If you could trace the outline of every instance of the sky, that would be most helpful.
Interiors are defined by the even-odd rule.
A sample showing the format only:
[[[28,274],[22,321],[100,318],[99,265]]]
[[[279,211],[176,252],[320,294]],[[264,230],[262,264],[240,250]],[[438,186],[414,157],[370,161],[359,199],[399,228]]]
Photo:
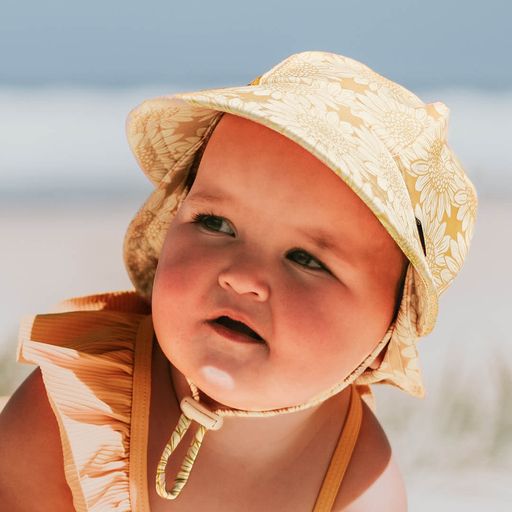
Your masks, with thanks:
[[[144,84],[160,84],[216,86],[249,81],[293,53],[308,50],[332,51],[363,61],[374,69],[411,88],[438,86],[495,89],[512,88],[512,68],[510,64],[512,3],[505,0],[468,1],[450,0],[319,0],[315,2],[292,0],[247,2],[224,0],[195,2],[110,0],[81,2],[68,0],[3,0],[0,21],[0,86],[80,85],[89,86],[130,86]]]
[[[415,92],[424,101],[444,101],[451,111],[449,140],[480,191],[512,197],[512,155],[508,149],[512,130],[512,67],[510,63],[512,3],[504,0],[468,1],[450,0],[321,0],[315,1],[293,0],[247,2],[224,0],[193,2],[157,0],[142,2],[112,0],[80,2],[73,0],[3,0],[0,18],[0,198],[64,197],[73,189],[79,194],[117,191],[121,194],[150,190],[150,183],[141,173],[127,145],[124,124],[128,112],[146,98],[187,90],[246,84],[294,53],[310,50],[330,51],[357,59],[383,75]]]

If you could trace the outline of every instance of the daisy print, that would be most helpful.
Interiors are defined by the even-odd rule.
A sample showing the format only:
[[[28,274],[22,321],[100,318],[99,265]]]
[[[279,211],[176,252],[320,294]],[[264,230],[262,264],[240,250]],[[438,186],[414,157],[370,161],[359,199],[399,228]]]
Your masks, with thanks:
[[[396,101],[392,97],[379,94],[368,93],[356,95],[360,106],[355,106],[351,109],[353,113],[364,120],[375,132],[384,143],[392,155],[400,153],[403,149],[414,145],[417,140],[428,128],[432,121],[424,108],[412,108]]]
[[[354,135],[354,127],[349,123],[341,118],[337,112],[330,109],[320,100],[313,102],[307,97],[301,97],[289,94],[280,101],[268,101],[264,106],[264,117],[278,126],[286,126],[285,134],[303,146],[305,140],[313,141],[305,147],[315,155],[323,155],[329,159],[333,168],[339,168],[341,160],[349,167],[357,165],[354,155],[358,148],[360,142]]]
[[[418,97],[401,86],[380,75],[362,63],[348,57],[328,52],[314,51],[295,54],[263,76],[266,81],[291,81],[296,80],[302,83],[309,83],[318,78],[323,80],[337,82],[341,79],[346,79],[361,86],[367,86],[370,90],[381,93],[385,92],[397,100],[413,106],[418,106],[422,104]]]
[[[354,64],[348,58],[328,52],[314,51],[308,51],[295,54],[291,56],[262,76],[262,80],[269,82],[294,82],[309,84],[318,79],[325,81],[336,81],[340,78],[352,78],[356,75],[351,69]]]
[[[194,143],[200,139],[200,134],[196,132],[196,122],[197,118],[206,125],[212,117],[211,111],[207,113],[190,108],[186,109],[180,108],[165,100],[147,104],[148,110],[138,113],[133,113],[131,119],[133,124],[129,124],[128,137],[141,167],[148,176],[156,185],[168,171],[171,164],[175,162],[189,147],[191,139]],[[169,147],[173,147],[173,152],[169,153]]]
[[[410,175],[416,178],[415,189],[420,193],[419,202],[424,204],[424,208],[435,213],[438,223],[442,220],[444,215],[451,217],[456,194],[464,189],[464,184],[450,150],[438,133],[434,131],[419,139],[418,143],[407,152],[402,153],[401,158],[407,161],[405,167]]]
[[[446,266],[441,273],[444,282],[450,283],[461,269],[467,254],[468,248],[465,238],[458,232],[456,240],[452,239],[450,241],[450,255],[445,256]]]
[[[475,221],[478,203],[478,199],[473,185],[466,180],[464,180],[465,185],[463,189],[458,190],[455,194],[455,203],[458,207],[456,219],[462,223],[462,229],[465,233],[467,243],[469,243],[472,237],[474,222]]]
[[[369,130],[365,126],[354,129],[360,140],[360,157],[365,163],[365,177],[371,177],[374,184],[375,196],[379,196],[390,216],[396,224],[398,232],[409,233],[411,239],[414,239],[415,221],[409,213],[412,207],[410,198],[408,194],[405,182],[398,171],[396,163],[380,140]]]
[[[354,92],[348,89],[342,88],[339,83],[324,81],[314,81],[309,83],[272,82],[268,84],[263,84],[264,89],[260,90],[260,85],[252,91],[255,97],[262,96],[268,97],[272,99],[279,100],[289,95],[294,95],[307,97],[312,102],[319,101],[325,105],[337,110],[340,106],[347,105],[354,100],[355,96]]]
[[[449,248],[451,238],[446,233],[447,222],[438,223],[426,221],[423,225],[423,231],[426,249],[426,256],[428,264],[430,268],[434,283],[439,293],[447,287],[447,283],[444,282],[441,273],[445,265],[445,256]],[[417,204],[415,210],[415,216],[420,219],[426,219],[428,215],[424,208]]]

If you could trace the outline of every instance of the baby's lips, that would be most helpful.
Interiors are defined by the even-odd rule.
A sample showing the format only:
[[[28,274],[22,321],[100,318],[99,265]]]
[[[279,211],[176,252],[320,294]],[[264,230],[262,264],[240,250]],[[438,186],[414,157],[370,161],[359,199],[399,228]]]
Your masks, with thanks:
[[[252,331],[259,337],[259,341],[266,343],[265,338],[261,335],[259,331],[251,320],[244,314],[238,311],[231,309],[223,309],[218,311],[207,320],[211,322],[217,321],[221,317],[228,317],[232,320],[239,322],[243,324]]]
[[[262,337],[256,332],[245,324],[245,323],[234,320],[227,316],[220,316],[215,322],[229,329],[243,334],[258,342],[263,342]]]

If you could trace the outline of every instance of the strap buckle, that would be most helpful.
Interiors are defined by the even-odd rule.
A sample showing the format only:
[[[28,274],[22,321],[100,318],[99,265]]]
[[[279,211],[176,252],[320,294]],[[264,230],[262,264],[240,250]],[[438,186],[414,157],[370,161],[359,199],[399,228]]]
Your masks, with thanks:
[[[199,423],[209,430],[219,430],[222,426],[223,422],[223,418],[200,403],[191,397],[184,397],[180,403],[180,407],[183,413],[186,417]]]

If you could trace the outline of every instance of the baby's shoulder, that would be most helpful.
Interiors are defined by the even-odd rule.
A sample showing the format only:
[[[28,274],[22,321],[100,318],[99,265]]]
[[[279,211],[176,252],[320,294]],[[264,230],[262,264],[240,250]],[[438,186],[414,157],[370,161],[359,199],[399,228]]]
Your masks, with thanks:
[[[385,432],[378,420],[369,407],[363,401],[363,417],[359,436],[348,468],[342,484],[344,492],[340,492],[332,511],[359,512],[377,509],[383,512],[405,512],[407,508],[406,490],[402,476],[392,452],[391,445]]]
[[[72,495],[65,478],[62,450],[58,426],[47,396],[40,369],[36,368],[15,391],[0,414],[0,453],[0,501],[6,510],[33,510],[37,505],[37,510],[68,511],[74,509]]]

